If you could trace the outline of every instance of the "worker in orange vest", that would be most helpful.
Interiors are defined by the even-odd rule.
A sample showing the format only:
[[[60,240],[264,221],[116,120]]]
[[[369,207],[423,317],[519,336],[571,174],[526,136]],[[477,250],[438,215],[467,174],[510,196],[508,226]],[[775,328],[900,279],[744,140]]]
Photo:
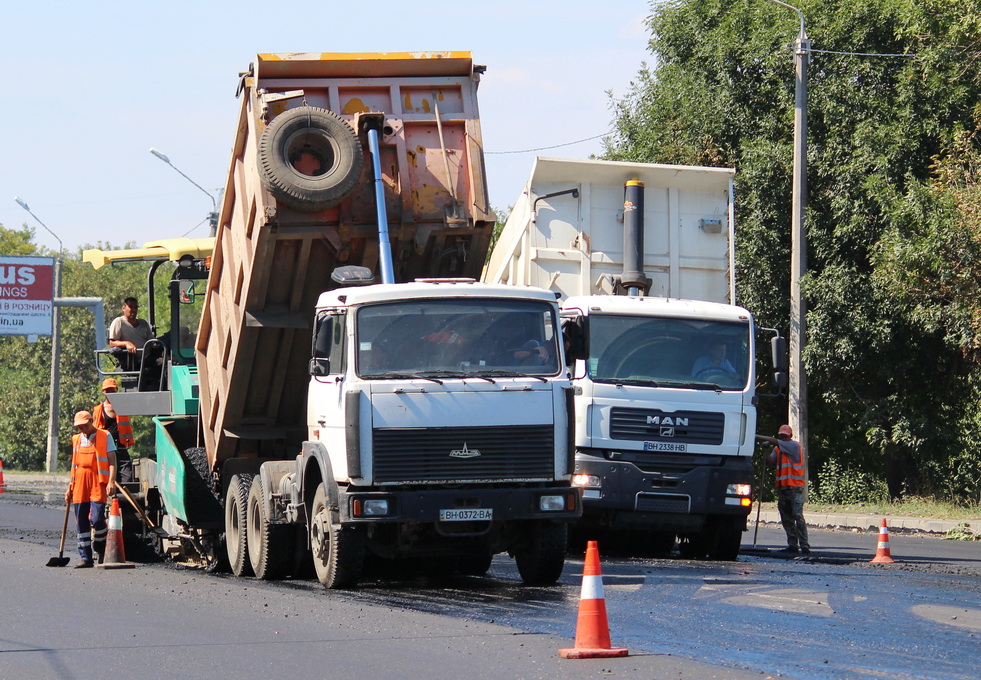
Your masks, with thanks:
[[[93,418],[93,425],[98,429],[103,429],[109,432],[116,444],[116,459],[117,469],[116,482],[123,483],[134,481],[134,473],[132,461],[129,450],[135,443],[132,426],[128,416],[118,415],[107,397],[105,400],[95,405],[92,412]],[[102,382],[101,388],[104,395],[116,393],[119,388],[115,378],[109,377]]]
[[[759,435],[755,436],[757,440],[768,442],[775,445],[768,458],[768,463],[776,467],[776,481],[777,503],[782,525],[786,533],[788,546],[779,552],[805,555],[810,553],[810,549],[806,524],[803,514],[806,464],[802,447],[799,442],[793,440],[793,430],[788,424],[780,425],[776,438]]]
[[[79,431],[72,438],[72,461],[69,486],[65,495],[65,501],[73,503],[77,530],[77,544],[81,562],[74,568],[89,568],[93,566],[93,550],[102,560],[108,531],[105,510],[108,498],[114,492],[115,464],[115,445],[111,435],[106,430],[98,429],[93,425],[93,415],[87,411],[78,411],[74,417],[73,424]]]

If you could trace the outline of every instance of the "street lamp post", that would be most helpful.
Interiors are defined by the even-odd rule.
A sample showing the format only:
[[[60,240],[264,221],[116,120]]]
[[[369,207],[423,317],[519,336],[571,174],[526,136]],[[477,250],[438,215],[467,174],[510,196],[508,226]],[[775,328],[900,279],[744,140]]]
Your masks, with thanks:
[[[38,218],[30,209],[27,203],[15,196],[14,201],[31,215],[40,225],[58,241],[59,245],[58,256],[55,262],[55,294],[52,304],[52,342],[51,365],[49,389],[49,411],[47,444],[46,469],[49,473],[57,472],[58,454],[58,416],[60,396],[60,360],[61,348],[60,325],[60,309],[57,303],[62,294],[62,272],[64,247],[61,239]]]
[[[800,22],[800,32],[794,43],[795,76],[795,107],[792,193],[791,312],[789,339],[790,352],[789,363],[789,387],[788,422],[805,451],[808,437],[807,418],[806,378],[802,360],[802,355],[806,340],[806,302],[801,295],[800,280],[807,268],[806,247],[806,234],[803,226],[807,195],[807,70],[812,41],[806,35],[804,17],[799,9],[779,0],[769,1],[797,12]]]
[[[218,216],[217,203],[213,195],[194,181],[174,165],[166,155],[152,147],[148,151],[156,157],[167,164],[179,174],[204,193],[211,199],[213,206],[213,210],[208,215],[210,230],[210,236],[215,236],[217,232],[217,224]]]

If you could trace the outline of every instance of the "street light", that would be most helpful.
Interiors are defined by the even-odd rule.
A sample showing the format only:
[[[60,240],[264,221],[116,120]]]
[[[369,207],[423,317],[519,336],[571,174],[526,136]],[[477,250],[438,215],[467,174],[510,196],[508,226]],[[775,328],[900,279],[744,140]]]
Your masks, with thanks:
[[[796,12],[800,21],[800,32],[794,43],[795,81],[794,153],[792,189],[791,314],[789,340],[790,349],[789,366],[789,387],[788,422],[805,451],[807,443],[807,419],[806,378],[802,362],[802,354],[806,339],[806,327],[805,322],[806,304],[801,295],[800,278],[806,270],[806,236],[803,226],[807,195],[806,155],[807,99],[807,72],[811,43],[806,34],[804,16],[799,9],[780,0],[769,0],[776,4]]]
[[[168,156],[152,147],[148,151],[156,157],[167,164],[179,174],[204,193],[211,199],[213,206],[213,210],[208,216],[210,228],[210,235],[215,237],[217,230],[217,222],[218,218],[217,203],[213,195],[195,182],[172,163]]]
[[[38,218],[30,209],[27,203],[15,195],[14,201],[31,215],[40,225],[59,242],[59,250],[55,265],[55,298],[52,302],[52,347],[49,392],[49,413],[46,468],[49,473],[57,472],[58,434],[58,428],[57,424],[60,394],[60,359],[61,349],[60,326],[60,310],[56,300],[62,296],[62,284],[63,246],[61,239]]]

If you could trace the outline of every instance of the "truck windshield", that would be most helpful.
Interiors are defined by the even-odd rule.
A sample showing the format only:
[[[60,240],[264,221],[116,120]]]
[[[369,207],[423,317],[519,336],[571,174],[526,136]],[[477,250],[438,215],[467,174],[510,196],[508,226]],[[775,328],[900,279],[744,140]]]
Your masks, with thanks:
[[[366,378],[418,377],[425,378],[481,377],[492,380],[496,377],[517,375],[550,376],[558,374],[560,367],[557,343],[558,335],[554,307],[544,302],[501,299],[468,298],[447,300],[414,300],[368,305],[358,310],[356,325],[356,369],[359,376]]]
[[[741,390],[745,388],[750,371],[750,336],[748,323],[695,319],[638,317],[622,315],[589,315],[589,354],[586,371],[593,381],[671,387],[684,387],[698,389]]]

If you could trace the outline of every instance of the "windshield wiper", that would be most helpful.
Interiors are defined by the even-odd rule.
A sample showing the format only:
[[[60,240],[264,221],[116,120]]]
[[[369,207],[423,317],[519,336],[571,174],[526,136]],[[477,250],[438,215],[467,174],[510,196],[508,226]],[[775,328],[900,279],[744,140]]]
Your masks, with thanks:
[[[630,385],[645,386],[658,387],[661,383],[649,378],[628,378],[626,379],[616,379],[612,381],[618,385]]]
[[[695,389],[701,389],[706,390],[710,389],[718,392],[722,392],[722,387],[716,383],[700,382],[680,382],[676,384],[685,387],[689,387]]]
[[[429,371],[426,373],[431,373],[437,375],[442,378],[460,378],[464,379],[469,378],[481,379],[492,383],[496,382],[493,379],[482,375],[471,372],[459,371]],[[423,376],[427,378],[431,376]]]
[[[491,369],[480,372],[484,375],[491,375],[499,377],[521,377],[537,379],[543,382],[548,382],[548,380],[541,376],[529,374],[521,372],[502,369]]]
[[[438,384],[443,385],[442,381],[430,376],[424,375],[419,372],[383,372],[381,373],[375,373],[364,376],[368,378],[383,379],[422,379],[431,381]]]

